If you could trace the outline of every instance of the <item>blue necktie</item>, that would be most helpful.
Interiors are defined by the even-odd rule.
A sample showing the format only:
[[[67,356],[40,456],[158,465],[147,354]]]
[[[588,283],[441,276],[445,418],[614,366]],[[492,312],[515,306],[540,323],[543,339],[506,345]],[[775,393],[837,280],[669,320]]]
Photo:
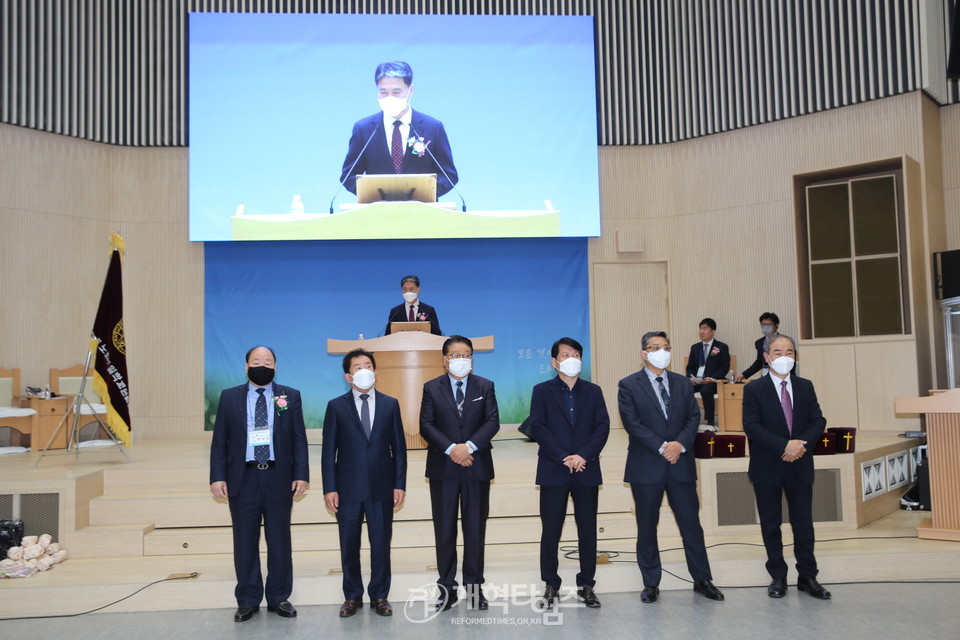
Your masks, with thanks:
[[[664,405],[664,410],[666,416],[667,414],[667,409],[669,402],[670,397],[668,392],[664,384],[662,377],[657,377],[656,380],[658,382],[660,395],[662,401]]]

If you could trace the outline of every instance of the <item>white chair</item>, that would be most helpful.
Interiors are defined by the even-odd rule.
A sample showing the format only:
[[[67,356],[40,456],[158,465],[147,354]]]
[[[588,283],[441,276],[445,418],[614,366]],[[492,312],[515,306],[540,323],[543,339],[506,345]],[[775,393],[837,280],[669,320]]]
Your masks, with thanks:
[[[37,417],[36,411],[32,409],[19,407],[15,400],[15,396],[20,393],[20,369],[0,369],[0,446],[27,446],[22,442],[23,438],[29,441],[35,429]]]
[[[87,402],[81,401],[79,411],[80,415],[78,439],[81,442],[97,439],[109,439],[110,435],[103,431],[95,417],[89,419],[89,416],[99,416],[100,420],[106,422],[106,407],[93,387],[93,380],[92,371],[88,371],[84,392],[84,397]],[[83,364],[78,364],[62,369],[50,368],[50,388],[56,395],[67,395],[73,397],[79,393],[81,384],[83,380]]]

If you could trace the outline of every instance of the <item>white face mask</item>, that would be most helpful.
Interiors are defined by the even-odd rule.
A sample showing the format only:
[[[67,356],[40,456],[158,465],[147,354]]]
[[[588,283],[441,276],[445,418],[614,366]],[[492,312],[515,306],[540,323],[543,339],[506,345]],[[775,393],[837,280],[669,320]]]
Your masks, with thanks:
[[[578,376],[582,369],[582,363],[580,359],[572,357],[569,357],[558,364],[558,370],[565,375],[572,377]]]
[[[770,363],[770,367],[779,375],[784,376],[788,374],[792,369],[795,363],[795,359],[785,356],[777,358]]]
[[[371,369],[361,369],[352,374],[353,381],[353,385],[357,387],[358,389],[367,390],[373,387],[375,382],[375,372]]]
[[[671,359],[671,352],[664,349],[659,350],[651,353],[647,352],[646,356],[649,363],[659,369],[665,369],[669,366]]]
[[[387,116],[399,118],[408,107],[409,103],[407,99],[393,96],[388,96],[383,98],[379,98],[378,102],[381,109]]]
[[[458,359],[448,360],[448,364],[450,373],[457,377],[465,377],[472,369],[472,359],[462,358],[456,358]]]
[[[405,301],[411,304],[418,299],[418,295],[416,292],[409,291],[407,292],[403,292],[402,295]]]
[[[770,336],[774,334],[775,330],[774,326],[768,325],[761,325],[761,331],[764,336]]]

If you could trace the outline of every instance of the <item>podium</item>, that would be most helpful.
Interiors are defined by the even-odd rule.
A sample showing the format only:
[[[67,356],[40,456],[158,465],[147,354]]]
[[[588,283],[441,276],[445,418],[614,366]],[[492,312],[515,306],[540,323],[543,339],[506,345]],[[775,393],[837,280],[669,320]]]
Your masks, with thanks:
[[[960,541],[960,485],[956,482],[960,472],[960,389],[954,389],[925,397],[895,397],[895,409],[896,413],[917,413],[926,415],[926,431],[930,468],[931,518],[923,520],[918,527],[918,538],[925,539]]]
[[[345,354],[354,349],[362,348],[375,354],[377,379],[376,389],[399,400],[407,449],[424,449],[428,447],[419,433],[419,417],[423,383],[444,373],[442,358],[442,346],[446,337],[418,331],[405,331],[378,338],[358,340],[327,339],[327,351],[331,354]],[[494,349],[494,336],[471,338],[475,353]]]

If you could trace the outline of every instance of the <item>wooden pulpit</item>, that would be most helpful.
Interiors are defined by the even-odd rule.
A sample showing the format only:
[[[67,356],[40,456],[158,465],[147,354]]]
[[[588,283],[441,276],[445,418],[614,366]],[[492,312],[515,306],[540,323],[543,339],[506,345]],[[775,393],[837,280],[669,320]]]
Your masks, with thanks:
[[[419,415],[423,383],[444,373],[442,357],[442,344],[448,338],[420,331],[404,331],[382,337],[359,340],[345,340],[327,339],[328,354],[345,354],[356,348],[362,348],[375,354],[376,362],[376,389],[399,400],[408,449],[426,449],[426,444],[419,434]],[[494,348],[494,336],[471,338],[475,352],[489,351]]]
[[[956,481],[960,474],[960,389],[953,389],[926,397],[895,397],[895,409],[897,413],[913,413],[926,415],[926,431],[930,471],[931,509],[931,518],[923,520],[918,527],[918,538],[956,541],[960,541],[960,484]]]

